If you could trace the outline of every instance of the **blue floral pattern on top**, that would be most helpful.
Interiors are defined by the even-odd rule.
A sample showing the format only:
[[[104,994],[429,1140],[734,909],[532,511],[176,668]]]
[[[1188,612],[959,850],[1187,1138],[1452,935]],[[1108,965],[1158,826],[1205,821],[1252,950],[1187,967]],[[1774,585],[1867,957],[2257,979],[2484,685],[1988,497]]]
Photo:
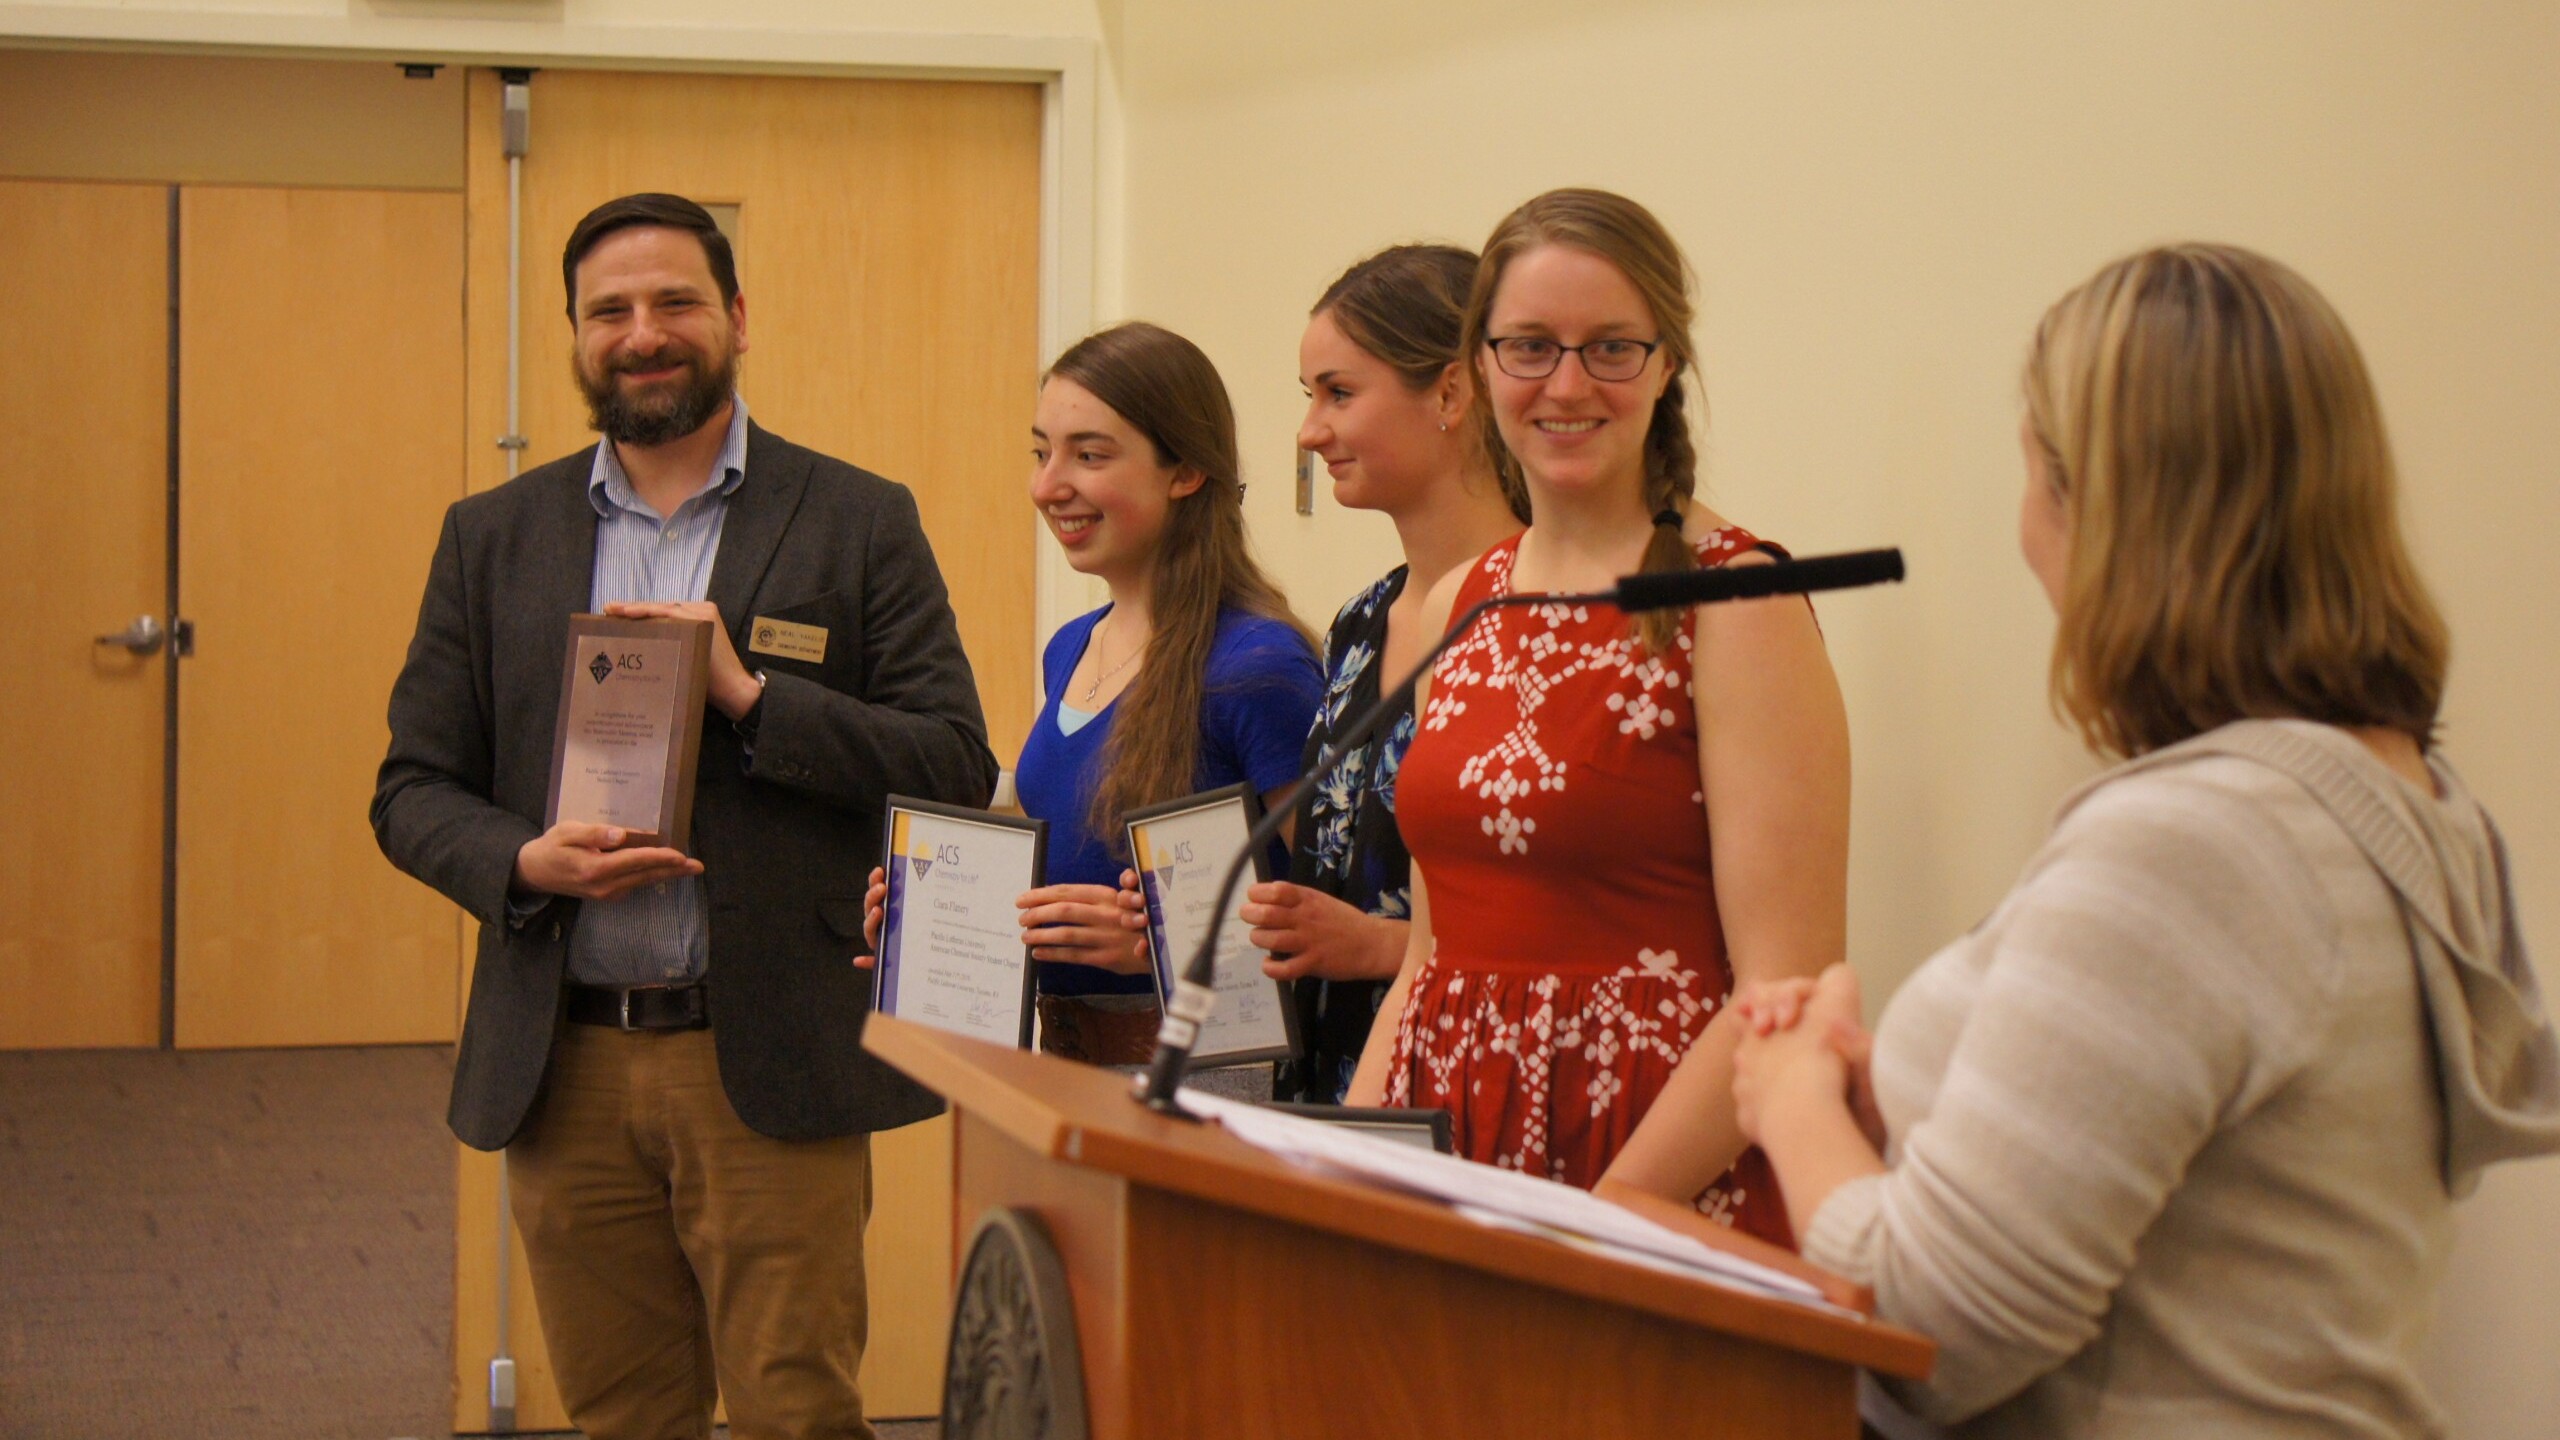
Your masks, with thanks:
[[[1295,822],[1290,879],[1374,914],[1400,920],[1410,918],[1410,862],[1394,820],[1394,786],[1417,724],[1409,692],[1378,734],[1346,755],[1337,769],[1303,798]],[[1298,981],[1296,992],[1307,1056],[1302,1062],[1283,1062],[1275,1074],[1276,1098],[1337,1104],[1359,1059],[1388,982]],[[1325,648],[1325,687],[1305,749],[1306,765],[1378,699],[1389,609],[1404,590],[1408,572],[1401,565],[1344,604],[1329,630]]]
[[[1408,707],[1390,729],[1387,741],[1381,752],[1377,776],[1372,787],[1388,811],[1392,813],[1395,801],[1395,787],[1404,756],[1414,738],[1417,726],[1415,713]]]
[[[1329,732],[1339,727],[1347,708],[1353,686],[1366,671],[1377,651],[1369,642],[1355,642],[1342,657],[1338,665],[1328,668],[1326,692],[1319,711],[1319,723]],[[1382,581],[1346,604],[1335,625],[1340,626],[1342,616],[1357,616],[1364,619],[1374,610],[1382,608],[1369,603]]]

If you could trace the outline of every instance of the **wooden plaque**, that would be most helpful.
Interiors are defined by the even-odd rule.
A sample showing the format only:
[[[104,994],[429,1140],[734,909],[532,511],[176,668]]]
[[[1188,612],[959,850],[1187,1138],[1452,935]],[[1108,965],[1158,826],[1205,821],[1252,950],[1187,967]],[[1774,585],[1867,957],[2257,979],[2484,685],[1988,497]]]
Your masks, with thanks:
[[[635,619],[579,614],[571,616],[552,763],[545,827],[568,821],[620,826],[627,831],[626,844],[687,848],[705,702],[713,624],[706,620]]]

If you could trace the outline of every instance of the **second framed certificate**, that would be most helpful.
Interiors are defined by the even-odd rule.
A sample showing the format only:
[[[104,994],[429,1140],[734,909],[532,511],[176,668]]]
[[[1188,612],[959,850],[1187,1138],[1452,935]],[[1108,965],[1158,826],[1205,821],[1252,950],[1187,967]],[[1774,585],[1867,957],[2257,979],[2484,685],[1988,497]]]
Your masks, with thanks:
[[[1249,787],[1236,785],[1129,813],[1126,821],[1129,845],[1144,895],[1159,1003],[1169,1000],[1176,975],[1211,931],[1217,888],[1228,864],[1245,843],[1259,807]],[[1251,944],[1250,927],[1238,913],[1246,900],[1241,883],[1225,914],[1215,918],[1214,982],[1216,1003],[1190,1054],[1194,1067],[1230,1066],[1301,1055],[1296,1012],[1286,984],[1262,973],[1263,954]],[[1244,883],[1268,878],[1268,858],[1257,849]]]
[[[890,796],[884,861],[887,889],[875,975],[875,1010],[993,1043],[1028,1049],[1032,1034],[1035,970],[1022,940],[1016,898],[1039,884],[1045,861],[1046,822]]]

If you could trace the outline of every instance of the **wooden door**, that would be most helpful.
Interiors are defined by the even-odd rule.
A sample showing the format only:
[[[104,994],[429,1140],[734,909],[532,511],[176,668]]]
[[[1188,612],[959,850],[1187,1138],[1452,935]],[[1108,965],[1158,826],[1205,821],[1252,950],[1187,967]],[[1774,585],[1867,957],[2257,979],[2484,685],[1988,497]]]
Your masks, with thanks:
[[[570,374],[560,250],[576,219],[601,201],[635,191],[671,191],[713,206],[733,233],[751,340],[739,387],[763,427],[906,485],[916,496],[970,655],[999,760],[1012,762],[1034,713],[1034,523],[1024,490],[1037,353],[1041,93],[1033,85],[552,71],[532,80],[529,153],[523,165],[522,425],[530,465],[594,443]],[[861,1376],[867,1410],[878,1417],[937,1413],[950,1271],[949,1123],[939,1120],[874,1137],[876,1210],[867,1235],[872,1337]],[[500,85],[493,72],[474,71],[469,106],[471,486],[478,491],[505,479],[504,453],[482,440],[505,432],[506,169],[499,142]],[[459,1175],[455,1429],[485,1429],[488,1364],[497,1343],[498,1161],[464,1149]],[[564,1427],[518,1250],[506,1322],[517,1369],[519,1428]]]
[[[0,412],[11,518],[0,533],[0,667],[9,698],[0,704],[0,1003],[0,1048],[152,1046],[160,1036],[166,648],[145,656],[94,641],[145,614],[166,625],[167,188],[150,185],[0,181]]]
[[[459,910],[390,867],[372,839],[365,812],[388,737],[385,701],[405,653],[442,511],[463,493],[462,196],[449,192],[191,186],[182,192],[180,226],[180,598],[195,639],[180,684],[176,999],[178,1044],[199,1047],[451,1041],[455,1033]]]
[[[1040,96],[1037,86],[545,70],[532,81],[530,150],[523,171],[522,420],[528,466],[594,443],[571,373],[560,250],[575,221],[605,199],[647,189],[681,194],[734,216],[733,242],[753,349],[742,361],[740,389],[759,425],[905,485],[916,497],[972,661],[998,759],[1010,767],[1034,714],[1034,519],[1027,497],[1029,430],[1037,370]],[[506,172],[498,144],[499,83],[481,70],[470,95],[472,490],[503,480],[504,454],[486,442],[504,431]]]

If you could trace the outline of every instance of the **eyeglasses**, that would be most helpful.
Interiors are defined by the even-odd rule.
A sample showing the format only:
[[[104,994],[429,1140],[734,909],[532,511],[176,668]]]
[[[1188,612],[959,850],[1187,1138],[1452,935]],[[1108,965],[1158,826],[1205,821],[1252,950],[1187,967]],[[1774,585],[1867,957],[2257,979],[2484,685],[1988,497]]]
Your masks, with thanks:
[[[1661,343],[1618,338],[1596,340],[1580,345],[1564,345],[1545,337],[1522,336],[1488,338],[1485,343],[1494,353],[1497,366],[1509,377],[1524,380],[1542,379],[1554,374],[1566,354],[1578,354],[1586,374],[1595,381],[1622,382],[1639,376]]]

